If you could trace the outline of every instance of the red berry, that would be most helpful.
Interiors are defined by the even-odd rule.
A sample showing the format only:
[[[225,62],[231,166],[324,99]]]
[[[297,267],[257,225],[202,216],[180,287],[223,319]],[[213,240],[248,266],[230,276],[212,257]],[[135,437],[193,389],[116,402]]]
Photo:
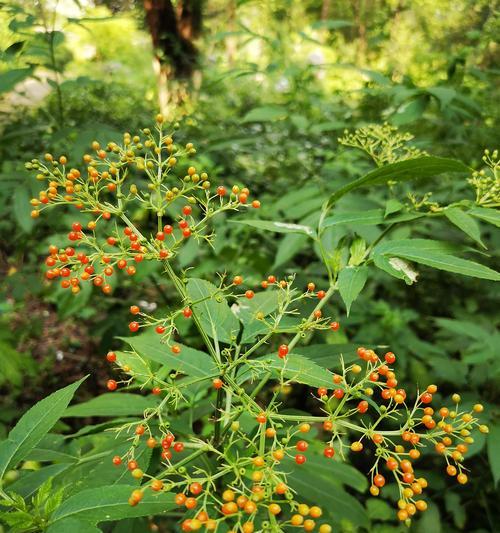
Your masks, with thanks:
[[[186,215],[186,216],[191,214],[192,212],[192,207],[188,205],[186,206],[184,206],[182,210],[183,214]]]
[[[287,355],[289,351],[288,345],[284,344],[283,344],[279,346],[278,352],[278,356],[281,358],[285,358]]]
[[[112,362],[111,363],[116,361],[116,354],[113,352],[111,351],[107,353],[106,358],[108,362]]]
[[[139,323],[135,321],[129,323],[129,330],[132,332],[137,332],[139,328]]]
[[[184,444],[180,442],[176,442],[173,447],[174,451],[178,452],[182,452],[184,449]]]
[[[368,409],[369,405],[367,401],[364,400],[360,402],[359,403],[357,408],[360,413],[365,413]]]
[[[157,232],[156,235],[156,240],[162,241],[165,239],[165,235],[164,232]]]
[[[113,464],[117,466],[121,464],[122,462],[122,460],[120,456],[114,456],[112,460]]]
[[[201,493],[202,491],[202,486],[201,484],[197,482],[193,482],[190,486],[190,492],[195,495],[197,495]]]
[[[341,399],[344,395],[344,390],[342,389],[335,389],[333,395],[336,399]]]
[[[317,295],[318,299],[322,299],[324,298],[326,294],[324,290],[319,290],[321,291],[318,291],[316,295]]]
[[[134,305],[130,307],[130,310],[131,314],[135,315],[139,313],[140,312],[140,308],[138,306]]]
[[[159,325],[155,328],[156,333],[161,334],[163,334],[166,330],[167,329],[163,326]]]
[[[183,313],[184,317],[189,318],[193,315],[192,310],[188,307],[186,307],[183,311]]]
[[[247,290],[245,293],[245,295],[247,299],[251,299],[253,298],[255,294],[254,291],[250,290]]]
[[[338,330],[340,327],[340,323],[335,321],[330,324],[330,328],[334,331],[338,331]]]
[[[187,228],[189,224],[188,223],[188,222],[184,220],[180,220],[179,222],[179,226],[182,230],[183,229]]]
[[[306,461],[306,457],[302,454],[297,454],[295,457],[295,462],[299,465],[301,465],[305,463]]]
[[[302,440],[301,440],[297,442],[296,447],[297,450],[302,452],[306,451],[308,447],[308,443],[306,441]]]
[[[379,474],[378,474],[374,476],[373,482],[375,486],[379,487],[379,488],[384,486],[386,481],[383,475]]]
[[[323,452],[324,456],[328,458],[331,458],[335,455],[335,451],[333,447],[326,447]]]
[[[152,392],[152,394],[157,395],[161,394],[161,389],[158,387],[153,387]]]
[[[163,229],[164,233],[167,234],[172,234],[173,230],[173,227],[170,225],[165,225]]]
[[[82,225],[80,223],[76,222],[75,221],[72,225],[72,227],[73,231],[78,232],[80,232],[82,229]]]
[[[387,352],[384,357],[386,362],[389,364],[393,364],[395,362],[396,358],[393,352]]]
[[[109,391],[113,391],[117,389],[117,382],[114,380],[111,379],[107,381],[107,387]]]
[[[215,378],[212,383],[215,389],[219,389],[222,388],[223,384],[223,381],[219,378]]]
[[[171,348],[172,353],[176,355],[178,355],[181,351],[181,347],[178,345],[173,345]]]
[[[219,186],[216,191],[217,193],[217,195],[221,196],[221,197],[226,195],[226,191],[225,187],[221,186]]]

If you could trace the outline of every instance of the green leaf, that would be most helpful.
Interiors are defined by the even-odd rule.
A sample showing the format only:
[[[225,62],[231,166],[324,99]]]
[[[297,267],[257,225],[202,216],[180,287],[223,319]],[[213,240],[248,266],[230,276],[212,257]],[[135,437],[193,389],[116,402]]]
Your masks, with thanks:
[[[384,213],[384,217],[386,217],[396,212],[400,211],[404,208],[404,204],[395,199],[389,199],[386,203],[386,205]]]
[[[495,488],[500,478],[500,424],[492,424],[489,428],[489,433],[487,437],[487,443],[488,457],[491,470],[494,482]]]
[[[58,521],[51,525],[47,531],[51,533],[69,533],[67,532],[76,533],[102,533],[102,530],[96,526],[84,520],[80,520],[76,519],[70,517],[70,518],[65,519]]]
[[[274,121],[286,118],[288,114],[287,108],[280,106],[261,106],[263,107],[258,107],[251,110],[242,118],[242,123],[255,122],[261,122]]]
[[[54,477],[63,472],[72,466],[72,463],[60,463],[46,466],[38,470],[32,471],[21,477],[13,483],[8,486],[8,490],[17,493],[26,499],[39,489],[39,487],[49,479]]]
[[[484,221],[494,225],[500,228],[500,212],[494,209],[481,207],[473,207],[469,212],[469,214]]]
[[[351,306],[362,290],[367,280],[368,274],[368,268],[363,266],[357,267],[352,267],[348,266],[341,271],[338,278],[338,288],[341,296],[346,306],[347,316],[349,315]]]
[[[205,353],[195,349],[179,344],[182,352],[178,355],[174,355],[166,344],[161,342],[156,332],[151,330],[134,337],[121,338],[127,342],[143,359],[155,361],[174,370],[191,376],[208,377],[214,373],[214,363],[210,356]],[[209,306],[212,310],[215,306],[216,302],[209,301],[192,307],[194,310],[200,312],[199,306],[204,309]],[[218,331],[224,331],[223,326],[228,324],[228,321],[224,322],[221,320]],[[208,328],[206,330],[209,335],[208,327],[202,313],[200,315],[202,324]],[[231,314],[235,324],[240,327],[235,317]],[[231,313],[226,304],[228,313]],[[220,312],[218,316],[223,316]]]
[[[203,300],[202,302],[194,304],[191,307],[201,323],[204,330],[210,337],[222,342],[229,344],[233,342],[239,331],[240,327],[240,323],[232,312],[223,293],[214,285],[206,280],[195,278],[190,278],[187,283],[187,292],[191,301],[194,302]],[[212,371],[213,364],[210,364],[207,368],[198,370],[202,375]]]
[[[234,220],[233,223],[243,224],[264,230],[280,233],[296,233],[303,234],[315,238],[315,231],[311,227],[304,225],[291,223],[260,220]]]
[[[117,392],[100,395],[87,401],[67,408],[62,416],[67,417],[106,417],[142,415],[145,409],[156,407],[159,402],[158,398],[151,396],[146,397],[136,394]]]
[[[140,504],[134,507],[129,505],[128,498],[136,486],[118,485],[110,485],[81,491],[66,499],[51,516],[50,523],[47,533],[52,533],[59,530],[54,530],[55,524],[63,520],[74,519],[95,524],[105,521],[112,521],[135,517],[164,514],[175,507],[173,493],[154,493],[150,491],[145,491],[143,499]]]
[[[35,67],[26,67],[28,68],[13,69],[0,73],[0,93],[7,92],[11,90],[20,82],[32,75]]]
[[[385,501],[377,498],[369,498],[366,502],[366,504],[368,515],[371,520],[376,520],[387,521],[392,519],[394,515],[394,511],[392,507]]]
[[[438,269],[463,275],[473,277],[495,281],[499,281],[500,277],[499,273],[483,265],[451,255],[445,251],[450,249],[450,245],[447,243],[425,239],[403,239],[382,243],[375,247],[373,251],[373,256],[382,255],[389,257],[399,257]]]
[[[267,291],[259,292],[250,300],[244,297],[238,299],[237,304],[233,305],[232,310],[243,324],[244,328],[243,334],[241,339],[241,343],[247,343],[253,340],[258,335],[265,333],[269,331],[269,326],[262,320],[256,318],[257,313],[263,313],[264,317],[268,316],[278,308],[280,291],[269,289]]]
[[[28,454],[42,439],[50,430],[63,414],[77,389],[86,378],[86,376],[78,381],[59,390],[48,396],[29,409],[21,418],[9,434],[8,438],[0,444],[0,480],[2,479],[5,472],[9,467],[13,467],[20,461],[24,459]]]
[[[411,212],[403,213],[392,217],[388,216],[383,209],[374,209],[370,210],[349,212],[340,212],[326,218],[323,223],[323,228],[340,225],[359,225],[361,226],[370,225],[391,224],[401,222],[409,221],[423,217],[425,215],[421,213]]]
[[[280,359],[275,355],[265,356],[255,360],[264,365],[266,370],[272,370],[275,377],[282,375],[285,379],[300,383],[314,387],[321,387],[323,386],[331,388],[333,383],[332,378],[333,374],[313,361],[304,356],[297,353],[291,353],[284,359]],[[245,377],[246,373],[242,371],[240,377]]]
[[[365,510],[361,505],[356,498],[347,493],[331,475],[321,476],[322,469],[318,470],[317,466],[310,461],[300,466],[295,465],[291,460],[287,465],[287,472],[291,472],[288,477],[288,482],[289,486],[298,492],[299,500],[303,499],[315,504],[321,503],[322,508],[330,514],[332,520],[338,523],[342,520],[347,520],[355,525],[363,527],[368,527],[369,521]],[[327,466],[323,464],[322,468]]]
[[[451,222],[485,249],[486,247],[481,239],[481,235],[479,226],[472,216],[468,214],[461,209],[456,207],[449,207],[443,211],[448,220]]]
[[[404,280],[409,285],[410,285],[417,281],[418,273],[404,260],[396,257],[390,258],[378,254],[374,256],[374,263],[376,267],[396,278]]]
[[[25,186],[18,186],[14,192],[13,198],[14,214],[17,221],[24,233],[30,233],[34,224],[34,220],[31,216],[32,207],[30,204],[30,196]]]
[[[390,181],[395,182],[426,178],[438,175],[445,172],[469,172],[468,167],[461,162],[456,160],[436,157],[423,156],[416,158],[407,160],[387,165],[372,171],[360,178],[349,183],[332,194],[328,200],[327,207],[328,208],[335,204],[340,198],[352,190],[368,186],[385,184]]]

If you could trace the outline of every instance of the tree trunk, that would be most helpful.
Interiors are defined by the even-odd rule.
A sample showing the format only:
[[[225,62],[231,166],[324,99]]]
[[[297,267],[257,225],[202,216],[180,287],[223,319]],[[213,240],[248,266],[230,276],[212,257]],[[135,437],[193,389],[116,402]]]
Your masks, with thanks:
[[[179,0],[175,8],[170,0],[144,0],[144,6],[146,21],[149,28],[154,49],[154,69],[158,78],[158,85],[160,109],[164,111],[172,93],[169,89],[168,82],[173,79],[184,81],[190,81],[196,68],[198,59],[198,51],[192,41],[201,33],[203,0]]]

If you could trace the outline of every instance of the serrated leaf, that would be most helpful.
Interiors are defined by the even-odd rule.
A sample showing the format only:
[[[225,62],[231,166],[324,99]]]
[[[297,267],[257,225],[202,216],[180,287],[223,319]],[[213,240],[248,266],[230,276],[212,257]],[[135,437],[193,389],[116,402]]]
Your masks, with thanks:
[[[188,295],[192,302],[199,302],[191,306],[206,333],[212,338],[228,344],[232,343],[239,332],[240,324],[238,320],[232,312],[225,297],[215,285],[205,280],[196,278],[192,278],[188,280],[186,288]],[[194,375],[203,375],[211,372],[213,366],[213,362],[204,369],[198,369],[203,374],[191,374]]]
[[[349,315],[351,306],[362,290],[367,280],[368,274],[368,268],[363,266],[357,267],[348,266],[341,271],[338,277],[338,284],[339,292],[346,306],[347,316]]]
[[[444,210],[444,213],[448,220],[485,249],[486,247],[481,239],[481,235],[479,226],[472,216],[468,214],[461,209],[456,207],[450,207]]]
[[[332,378],[333,374],[313,361],[302,355],[295,353],[291,353],[284,359],[279,359],[277,355],[272,355],[260,357],[256,361],[264,364],[265,371],[273,371],[274,378],[282,375],[287,380],[315,387],[332,387]],[[240,373],[240,378],[247,376],[248,370]]]
[[[373,256],[382,255],[389,257],[399,257],[435,268],[467,276],[496,281],[500,281],[500,273],[478,263],[457,257],[446,252],[451,246],[447,243],[425,239],[403,239],[399,240],[390,241],[377,245],[373,251]]]
[[[13,467],[20,461],[24,459],[27,455],[41,440],[50,430],[63,414],[77,389],[87,376],[78,381],[63,388],[46,397],[28,410],[21,418],[9,434],[8,438],[0,444],[0,480],[2,479],[5,472],[9,467]]]
[[[347,184],[332,194],[327,203],[327,207],[331,207],[343,196],[352,190],[373,185],[380,185],[385,184],[390,181],[395,182],[426,178],[438,175],[447,172],[468,172],[469,168],[461,162],[456,160],[437,157],[422,156],[416,158],[398,162],[381,167],[370,172],[362,177]]]
[[[315,237],[316,233],[311,227],[304,225],[291,223],[260,220],[234,220],[233,223],[243,224],[264,230],[280,233],[297,233],[306,235],[310,237]]]
[[[170,349],[165,343],[161,343],[157,334],[153,331],[149,331],[134,337],[122,338],[143,358],[152,360],[172,369],[190,376],[208,377],[214,373],[214,363],[210,356],[203,352],[178,343],[181,349],[180,354],[176,355],[172,353]],[[207,308],[213,312],[216,307],[217,302],[210,301],[199,305],[192,307],[199,312],[202,324],[208,328],[206,310]],[[217,331],[222,335],[224,341],[226,339],[225,328],[229,321],[220,321]],[[218,311],[213,315],[222,318],[222,313]],[[239,325],[237,320],[233,314],[234,323]],[[227,313],[232,313],[227,305]],[[199,309],[204,309],[201,313]]]
[[[113,521],[127,518],[151,515],[160,515],[166,513],[175,506],[173,493],[154,493],[150,491],[145,491],[143,499],[140,504],[134,507],[129,505],[128,499],[132,491],[136,490],[137,486],[115,485],[88,489],[77,493],[65,500],[52,515],[47,533],[53,533],[55,524],[63,520],[74,519],[96,524],[105,521]]]
[[[474,207],[468,212],[473,216],[498,227],[500,227],[500,211],[490,208],[478,207]]]
[[[65,417],[101,417],[130,416],[134,415],[138,416],[142,415],[145,409],[156,407],[159,402],[158,398],[151,396],[141,396],[137,394],[116,392],[112,393],[108,393],[98,396],[87,401],[70,407],[66,409],[63,415]]]

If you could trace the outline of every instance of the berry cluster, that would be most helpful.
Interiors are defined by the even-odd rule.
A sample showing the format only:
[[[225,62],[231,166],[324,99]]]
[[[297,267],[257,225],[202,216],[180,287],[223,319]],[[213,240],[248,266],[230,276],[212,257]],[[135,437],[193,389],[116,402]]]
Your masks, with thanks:
[[[190,165],[178,176],[179,158],[197,153],[191,142],[181,149],[173,142],[173,132],[165,133],[163,117],[158,115],[154,133],[146,128],[139,137],[125,134],[121,145],[110,141],[104,149],[94,141],[94,155],[85,155],[86,172],[66,168],[67,158],[45,155],[45,164],[36,159],[27,164],[47,186],[33,202],[35,217],[50,204],[72,205],[91,218],[88,222],[74,222],[68,235],[71,247],[49,247],[47,279],[61,279],[61,286],[78,294],[82,281],[88,281],[110,294],[114,276],[120,271],[131,277],[145,260],[160,261],[179,296],[179,305],[165,316],[154,316],[142,305],[130,305],[129,331],[136,333],[145,327],[157,333],[158,343],[167,346],[173,372],[155,371],[143,360],[141,372],[110,351],[105,358],[127,377],[121,381],[109,379],[106,387],[111,391],[135,383],[159,397],[157,407],[145,410],[142,421],[123,424],[115,430],[126,435],[131,444],[126,454],[112,458],[114,465],[124,465],[141,484],[129,497],[130,506],[138,506],[146,491],[175,493],[175,503],[187,513],[181,523],[182,531],[215,530],[223,523],[233,532],[280,531],[292,528],[329,533],[333,528],[321,520],[323,512],[318,505],[308,506],[294,487],[294,474],[314,455],[330,462],[351,453],[371,453],[375,459],[370,472],[371,494],[377,497],[392,475],[399,489],[397,518],[408,523],[412,516],[428,507],[422,495],[429,482],[415,474],[414,463],[429,444],[446,459],[446,472],[461,484],[468,482],[463,462],[475,428],[488,432],[475,416],[483,410],[479,403],[469,410],[460,410],[460,395],[452,395],[453,408],[432,407],[438,387],[430,385],[410,403],[411,395],[397,381],[394,352],[378,355],[375,350],[361,347],[357,351],[358,361],[346,365],[342,357],[337,374],[316,365],[322,380],[303,375],[308,359],[294,352],[298,342],[319,332],[337,331],[341,325],[325,313],[325,307],[337,289],[336,275],[326,263],[330,281],[327,290],[319,289],[311,282],[301,289],[296,287],[293,275],[281,280],[271,274],[256,287],[245,288],[243,276],[221,277],[220,285],[194,299],[185,273],[176,274],[172,262],[185,240],[193,237],[211,243],[210,219],[218,213],[248,207],[259,208],[259,200],[249,201],[250,190],[236,185],[229,190],[220,185],[213,194],[208,176]],[[192,409],[185,396],[186,388],[195,384],[214,392],[215,408],[199,437],[170,430],[170,420],[180,408]],[[213,363],[213,370],[196,379],[185,379],[180,363],[184,354],[177,326],[179,320],[193,321]],[[223,341],[203,327],[208,299],[233,309],[239,327],[250,328],[247,336],[236,333]],[[283,412],[281,394],[295,382],[311,386],[320,415],[299,415]],[[144,440],[147,447],[160,449],[160,463],[156,469],[142,467],[135,451]],[[133,203],[154,214],[154,230],[137,227],[127,216]],[[312,428],[319,430],[320,439],[307,439]]]

